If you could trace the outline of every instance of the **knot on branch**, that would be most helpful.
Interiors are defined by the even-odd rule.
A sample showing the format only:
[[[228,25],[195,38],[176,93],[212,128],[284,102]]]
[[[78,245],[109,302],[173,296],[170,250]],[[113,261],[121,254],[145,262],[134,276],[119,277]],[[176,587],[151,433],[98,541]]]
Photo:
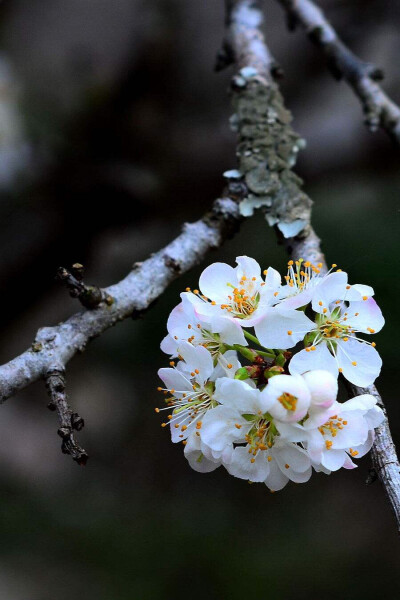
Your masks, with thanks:
[[[84,267],[79,263],[75,263],[69,271],[63,267],[58,268],[57,279],[63,282],[68,289],[71,297],[79,299],[81,303],[85,308],[92,309],[96,308],[99,304],[103,302],[109,306],[113,304],[114,300],[112,297],[99,287],[87,285],[83,282]]]
[[[77,442],[74,437],[73,430],[80,431],[84,425],[84,419],[77,413],[72,411],[68,403],[66,392],[65,372],[63,368],[56,367],[49,370],[45,377],[46,387],[51,400],[48,405],[48,408],[53,411],[57,411],[60,426],[57,432],[62,439],[61,449],[63,453],[69,455],[80,465],[85,465],[88,459],[88,454]]]

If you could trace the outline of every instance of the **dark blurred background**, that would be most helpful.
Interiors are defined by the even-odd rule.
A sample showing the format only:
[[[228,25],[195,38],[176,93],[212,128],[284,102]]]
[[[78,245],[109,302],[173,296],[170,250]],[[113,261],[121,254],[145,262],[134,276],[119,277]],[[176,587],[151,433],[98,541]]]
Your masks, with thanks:
[[[96,340],[69,365],[68,382],[71,403],[87,421],[79,439],[92,457],[83,469],[61,454],[55,415],[48,411],[44,384],[38,383],[1,405],[0,444],[0,600],[99,600],[240,599],[249,595],[283,600],[319,598],[360,600],[399,595],[398,564],[400,552],[393,519],[379,484],[364,486],[370,459],[362,459],[358,471],[316,476],[307,485],[289,485],[280,493],[270,494],[264,486],[235,479],[221,469],[205,476],[191,471],[180,448],[172,445],[153,408],[158,404],[156,370],[167,363],[159,348],[168,315],[186,285],[195,286],[201,268],[176,282],[141,321],[126,321]],[[235,138],[228,125],[230,72],[216,75],[212,69],[223,31],[223,8],[221,0],[4,0],[0,8],[0,269],[4,307],[0,315],[2,331],[1,362],[5,362],[30,345],[38,327],[59,322],[80,308],[53,279],[57,266],[84,262],[88,281],[106,286],[119,280],[136,260],[143,260],[178,233],[183,221],[198,218],[222,191],[222,171],[235,167]],[[397,372],[396,311],[397,307],[399,155],[383,132],[372,134],[364,127],[359,103],[345,84],[332,80],[322,58],[301,32],[288,34],[281,9],[271,0],[265,3],[268,43],[286,73],[281,85],[296,128],[308,142],[296,168],[314,202],[314,223],[329,259],[350,272],[351,281],[372,284],[388,323],[376,340],[385,364],[379,384],[388,406],[394,436],[399,442],[400,416],[395,379]],[[385,89],[399,103],[400,5],[390,0],[327,0],[320,3],[353,50],[386,70]],[[282,269],[287,258],[260,214],[246,223],[237,237],[206,259],[233,262],[237,254],[248,254]]]

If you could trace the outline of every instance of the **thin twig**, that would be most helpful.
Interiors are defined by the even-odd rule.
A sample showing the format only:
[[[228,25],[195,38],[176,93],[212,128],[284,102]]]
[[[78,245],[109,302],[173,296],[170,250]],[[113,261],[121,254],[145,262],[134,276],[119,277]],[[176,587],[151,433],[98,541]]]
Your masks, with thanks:
[[[57,278],[65,284],[72,298],[78,298],[84,307],[90,309],[96,308],[100,303],[104,302],[109,306],[113,303],[114,299],[102,289],[96,286],[89,286],[83,282],[83,265],[76,263],[71,268],[71,270],[61,267],[58,269]]]
[[[371,131],[375,131],[380,127],[385,130],[396,143],[400,145],[400,107],[390,99],[377,82],[383,78],[382,70],[356,56],[340,39],[320,8],[310,0],[278,0],[287,12],[289,29],[294,29],[297,24],[301,26],[315,45],[319,47],[326,56],[328,66],[333,74],[338,79],[343,78],[350,86],[361,102],[365,116],[365,121]]]
[[[74,435],[73,430],[81,430],[84,425],[84,421],[78,414],[73,412],[68,403],[66,392],[65,373],[63,368],[54,367],[48,371],[45,377],[46,387],[51,400],[48,405],[48,409],[57,411],[60,426],[57,432],[62,439],[62,443],[61,448],[63,453],[70,455],[79,465],[85,465],[88,459],[88,455],[84,449],[76,442]]]

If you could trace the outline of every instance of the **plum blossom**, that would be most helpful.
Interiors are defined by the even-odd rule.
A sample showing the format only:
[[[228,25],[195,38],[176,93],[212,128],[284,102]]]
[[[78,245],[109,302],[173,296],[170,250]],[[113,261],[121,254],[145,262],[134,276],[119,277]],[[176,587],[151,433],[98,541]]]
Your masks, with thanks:
[[[207,318],[201,316],[201,312],[195,309],[204,303],[198,298],[192,294],[185,292],[181,294],[182,302],[172,310],[167,322],[168,335],[164,339],[161,344],[161,350],[173,357],[179,356],[178,350],[179,344],[183,341],[187,341],[196,346],[198,345],[205,346],[215,359],[223,349],[224,344],[231,345],[237,344],[248,345],[242,330],[238,323],[224,318],[216,314],[210,314]],[[194,296],[190,300],[189,296]]]
[[[285,277],[286,284],[281,286],[277,298],[277,303],[288,308],[296,309],[305,306],[311,302],[314,296],[323,293],[324,289],[332,290],[335,286],[335,300],[339,299],[351,301],[357,301],[362,300],[365,296],[370,297],[374,295],[374,290],[369,286],[359,284],[349,285],[347,273],[340,270],[333,273],[332,271],[337,265],[333,264],[330,270],[326,273],[321,272],[322,263],[314,265],[309,261],[305,261],[301,258],[295,261],[291,260],[288,263],[288,271]]]
[[[211,450],[222,453],[229,452],[229,461],[223,464],[229,473],[237,477],[257,482],[264,482],[271,490],[281,489],[290,479],[297,482],[307,481],[311,475],[311,462],[305,450],[294,444],[288,439],[281,439],[272,412],[279,412],[277,407],[281,406],[284,414],[280,413],[284,419],[288,418],[287,413],[297,411],[304,416],[309,402],[309,391],[300,383],[301,377],[281,376],[273,377],[267,388],[276,379],[282,378],[280,385],[275,385],[274,393],[266,394],[242,381],[226,379],[220,379],[217,383],[214,397],[221,404],[205,415],[200,437]],[[295,391],[293,382],[297,382],[296,397],[285,390]],[[232,450],[233,444],[247,444],[244,446],[237,446]],[[301,409],[294,405],[300,400]]]
[[[206,268],[201,275],[199,284],[204,297],[211,300],[196,308],[199,315],[209,316],[217,311],[233,322],[238,322],[241,327],[253,327],[259,340],[265,347],[290,348],[303,338],[306,332],[312,330],[314,324],[301,311],[297,311],[285,306],[274,308],[281,289],[281,278],[278,272],[271,267],[264,271],[265,281],[261,274],[261,268],[255,260],[246,256],[241,256],[236,259],[238,266],[234,268],[224,263],[215,263]]]
[[[375,349],[375,343],[371,343],[358,337],[356,333],[371,334],[380,331],[384,324],[384,319],[378,306],[373,298],[366,296],[360,301],[345,302],[337,298],[335,289],[330,290],[325,287],[312,301],[313,308],[317,314],[313,330],[308,332],[310,342],[307,347],[294,355],[289,365],[289,369],[292,374],[305,372],[312,369],[324,368],[336,375],[340,372],[351,382],[362,387],[372,384],[380,372],[382,362],[378,353]]]

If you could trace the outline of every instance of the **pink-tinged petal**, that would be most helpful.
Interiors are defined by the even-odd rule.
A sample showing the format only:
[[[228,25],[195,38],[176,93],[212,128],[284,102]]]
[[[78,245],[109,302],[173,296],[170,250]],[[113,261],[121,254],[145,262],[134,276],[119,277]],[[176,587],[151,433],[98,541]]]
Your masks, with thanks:
[[[328,309],[330,304],[335,301],[344,297],[346,291],[347,279],[347,273],[343,272],[334,272],[323,278],[319,284],[315,286],[312,302],[312,307],[315,312],[322,313],[324,309]]]
[[[353,469],[357,468],[357,466],[351,459],[347,454],[346,457],[343,467],[345,469]]]
[[[368,298],[367,300],[358,302],[351,302],[346,310],[347,314],[346,324],[359,331],[366,333],[375,333],[381,330],[385,322],[385,320],[379,307],[373,298]]]
[[[294,346],[303,339],[306,334],[315,328],[315,324],[301,311],[280,309],[276,308],[267,308],[264,318],[254,326],[256,334],[262,345],[267,348],[277,348],[286,349]]]
[[[203,294],[210,299],[214,300],[218,303],[225,303],[232,291],[232,285],[235,289],[238,284],[236,273],[234,268],[224,263],[213,263],[204,270],[200,277],[199,286]]]
[[[343,467],[344,463],[346,460],[346,452],[343,450],[337,450],[332,449],[323,451],[322,456],[321,463],[323,466],[331,471],[336,471]]]
[[[374,296],[374,291],[372,287],[367,285],[359,284],[354,284],[349,287],[349,289],[346,288],[346,293],[343,299],[347,301],[360,301],[364,296],[370,297]]]
[[[261,278],[261,270],[260,266],[256,260],[247,256],[240,256],[236,258],[236,263],[239,265],[236,269],[237,277],[237,281],[239,281],[244,277],[251,280],[255,276],[259,281]]]
[[[161,378],[165,385],[166,389],[170,390],[173,389],[178,393],[174,394],[178,397],[181,396],[179,392],[183,392],[192,391],[192,386],[189,380],[180,372],[176,369],[170,368],[160,368],[157,375]]]
[[[334,377],[338,377],[338,367],[335,359],[329,351],[325,343],[319,343],[314,351],[310,351],[302,350],[293,356],[289,364],[289,370],[291,374],[302,374],[308,371],[318,369],[322,369],[330,372]]]
[[[345,378],[352,383],[361,387],[366,387],[372,384],[379,375],[382,365],[382,361],[377,351],[371,346],[365,343],[350,339],[346,343],[341,340],[337,340],[337,356],[338,364],[342,371]]]
[[[282,472],[277,463],[276,460],[273,460],[269,463],[270,467],[270,471],[268,476],[264,482],[267,487],[272,491],[278,491],[284,488],[290,479]]]
[[[315,369],[304,374],[303,377],[311,395],[311,403],[313,407],[319,407],[326,408],[330,407],[337,398],[338,390],[338,385],[337,376],[326,370],[319,369]]]
[[[216,383],[216,387],[214,397],[219,403],[237,410],[242,414],[250,413],[253,414],[257,414],[260,409],[260,391],[253,388],[244,381],[227,378],[219,378]]]
[[[187,342],[182,342],[179,347],[178,351],[189,367],[200,372],[196,376],[196,380],[200,383],[204,383],[211,375],[214,369],[213,361],[210,353],[204,347],[200,346],[196,347]]]
[[[199,436],[193,435],[188,438],[188,440],[184,450],[184,454],[190,465],[195,471],[205,473],[210,472],[214,470],[220,466],[221,462],[220,460],[216,461],[212,461],[203,454],[201,450],[201,442]]]
[[[230,463],[225,465],[225,467],[230,474],[239,478],[256,482],[264,482],[269,475],[270,465],[267,459],[267,454],[263,451],[259,451],[255,457],[248,452],[248,446],[244,447],[239,447],[235,448]]]
[[[160,345],[160,349],[165,353],[168,354],[172,358],[177,356],[177,342],[169,333],[168,335],[164,337]]]
[[[201,437],[204,443],[214,451],[221,452],[227,445],[231,444],[235,441],[241,441],[245,436],[251,427],[251,423],[247,422],[236,409],[221,405],[209,410],[202,421],[201,433]]]

